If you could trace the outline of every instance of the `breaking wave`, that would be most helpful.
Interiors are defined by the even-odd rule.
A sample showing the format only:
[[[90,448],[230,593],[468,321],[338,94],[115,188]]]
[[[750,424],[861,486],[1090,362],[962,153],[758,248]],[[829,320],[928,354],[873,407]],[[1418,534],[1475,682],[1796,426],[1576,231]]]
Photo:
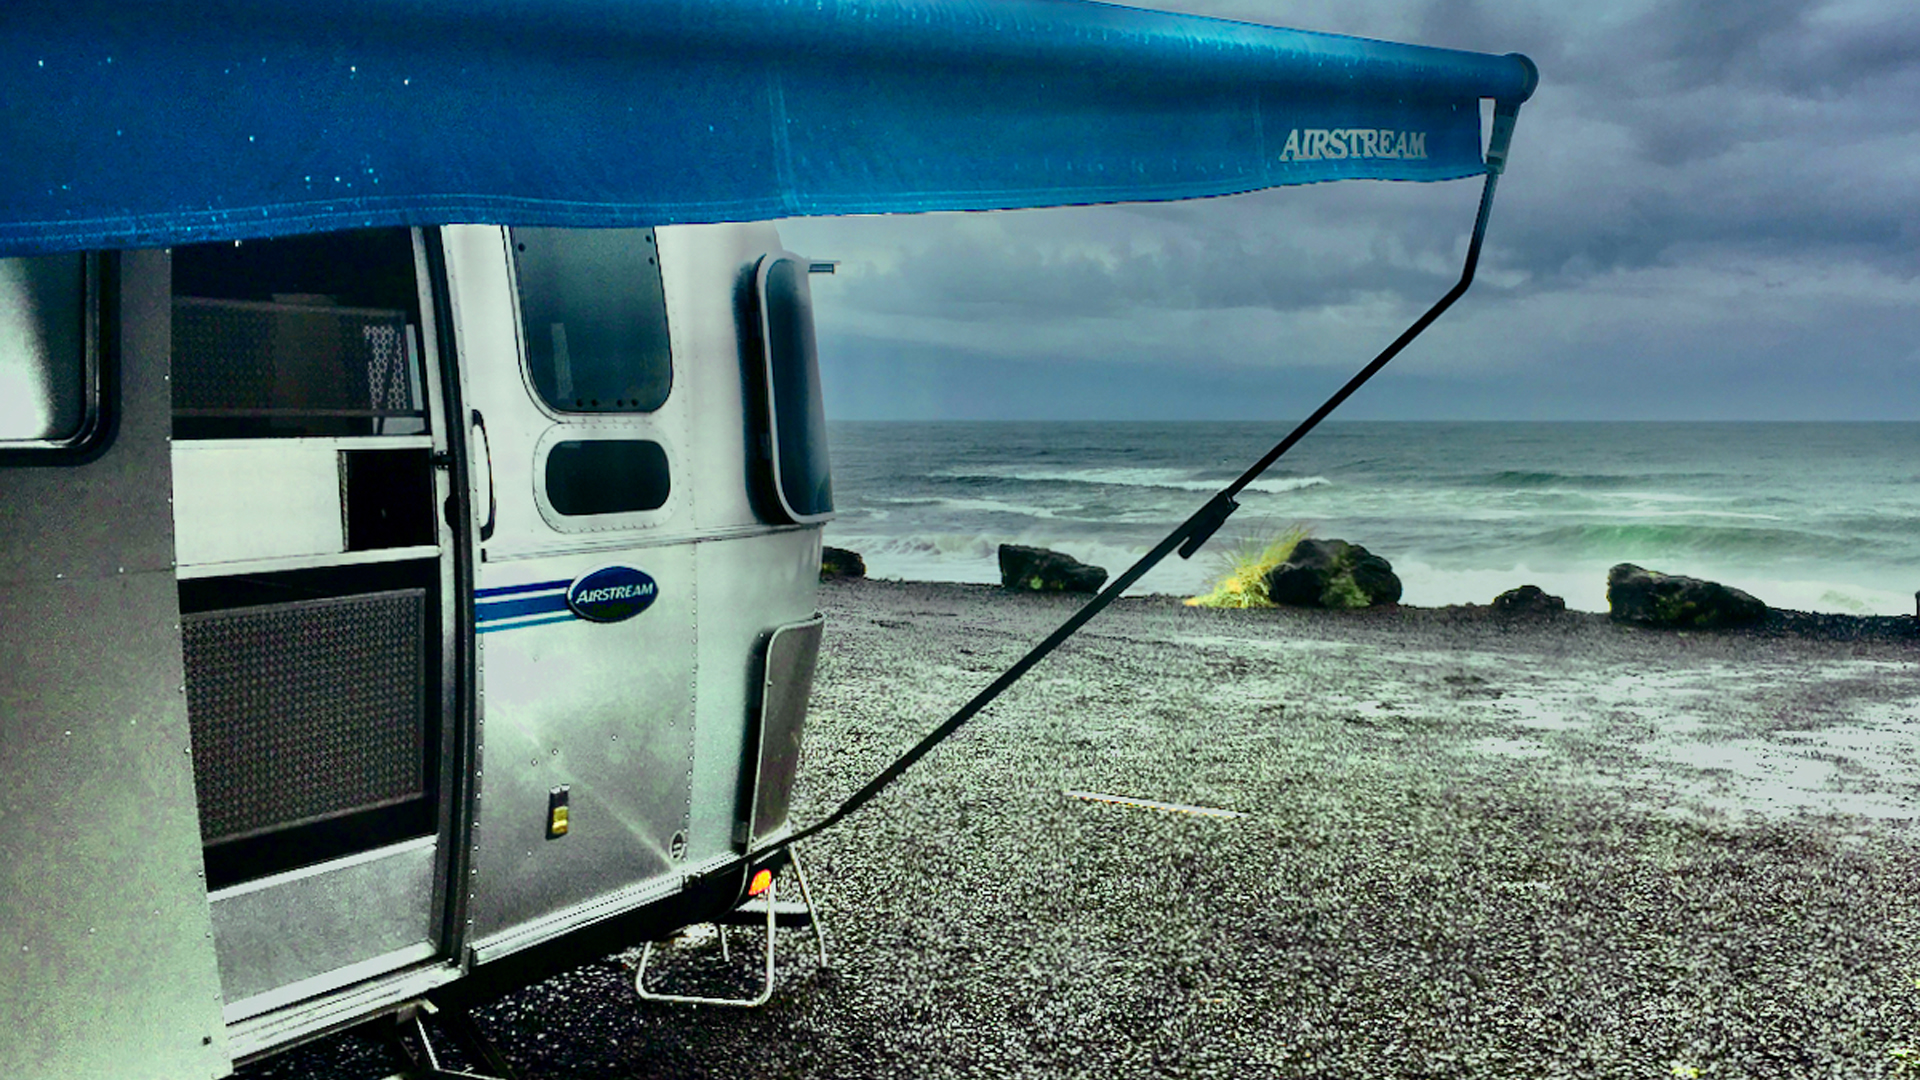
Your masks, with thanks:
[[[1566,488],[1581,490],[1609,490],[1649,484],[1649,477],[1639,473],[1576,473],[1549,471],[1502,470],[1468,477],[1464,482],[1469,486],[1513,489]],[[1664,482],[1701,482],[1716,479],[1711,473],[1667,473],[1658,478]]]
[[[1596,522],[1559,525],[1533,534],[1532,546],[1562,552],[1576,558],[1599,557],[1625,559],[1685,556],[1722,556],[1776,560],[1787,558],[1871,558],[1879,545],[1871,539],[1784,528],[1735,526],[1711,524],[1613,523]]]
[[[1020,468],[992,469],[971,472],[949,471],[932,474],[943,479],[1003,481],[1155,488],[1211,493],[1223,488],[1233,477],[1229,476],[1218,479],[1197,478],[1192,470],[1175,468],[1112,468],[1044,469]],[[1246,489],[1277,495],[1333,483],[1322,476],[1264,478],[1254,481]]]
[[[1807,425],[1784,433],[1767,425],[1728,424],[1710,432],[1631,425],[1335,425],[1285,459],[1292,471],[1262,476],[1213,548],[1305,523],[1317,536],[1363,543],[1401,571],[1409,604],[1485,603],[1503,590],[1532,581],[1588,610],[1603,610],[1606,570],[1619,561],[1733,584],[1775,605],[1810,610],[1907,614],[1920,579],[1920,484],[1911,467],[1920,425]],[[835,483],[842,514],[828,529],[828,542],[863,552],[875,576],[974,582],[997,581],[997,546],[1005,541],[1053,548],[1118,573],[1237,474],[1252,433],[1227,426],[1119,424],[883,426],[836,429]],[[1204,555],[1191,561],[1169,559],[1142,584],[1142,591],[1199,593],[1218,564]],[[1790,434],[1795,453],[1778,452]]]

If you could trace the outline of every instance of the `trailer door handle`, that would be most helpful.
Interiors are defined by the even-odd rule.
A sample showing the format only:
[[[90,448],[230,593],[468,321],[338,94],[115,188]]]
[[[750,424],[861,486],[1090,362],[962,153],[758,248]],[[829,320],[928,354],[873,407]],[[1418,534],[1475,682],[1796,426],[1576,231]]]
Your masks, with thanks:
[[[490,540],[495,530],[497,509],[491,448],[482,413],[476,409],[471,411],[471,423],[480,443],[480,453],[477,458],[485,464],[486,474],[487,508],[486,518],[480,526],[479,539],[483,542]]]

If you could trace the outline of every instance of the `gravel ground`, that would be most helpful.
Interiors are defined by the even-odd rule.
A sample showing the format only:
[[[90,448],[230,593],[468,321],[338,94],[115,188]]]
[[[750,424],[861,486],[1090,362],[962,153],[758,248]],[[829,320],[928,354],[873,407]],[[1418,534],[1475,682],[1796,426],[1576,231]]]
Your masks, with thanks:
[[[1777,614],[1755,631],[1680,634],[1629,629],[1585,613],[1509,621],[1480,608],[1362,612],[1204,611],[1146,597],[1123,600],[861,813],[803,852],[826,921],[834,967],[818,969],[804,934],[781,932],[781,988],[756,1011],[639,1004],[628,971],[612,959],[525,991],[479,1014],[481,1023],[526,1077],[1465,1077],[1860,1077],[1920,1075],[1920,743],[1920,643],[1909,620]],[[974,586],[849,581],[822,586],[828,624],[795,819],[819,817],[1070,614],[1077,601]],[[254,1076],[355,1076],[338,1044],[278,1061]],[[1070,788],[1233,810],[1245,816],[1222,819],[1081,801]],[[687,977],[714,978],[710,942],[669,957]]]

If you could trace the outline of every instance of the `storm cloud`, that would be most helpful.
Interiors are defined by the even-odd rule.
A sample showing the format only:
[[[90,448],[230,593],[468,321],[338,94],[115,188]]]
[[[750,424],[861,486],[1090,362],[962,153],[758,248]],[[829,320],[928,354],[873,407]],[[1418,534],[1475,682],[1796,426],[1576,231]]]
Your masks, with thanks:
[[[1263,0],[1171,0],[1139,6],[1534,58],[1543,81],[1521,120],[1474,291],[1342,414],[1350,417],[1888,419],[1920,418],[1920,251],[1913,211],[1920,186],[1920,13],[1898,0],[1757,0],[1571,5],[1494,0],[1277,4]],[[788,247],[842,264],[814,289],[830,412],[841,417],[1282,417],[1302,415],[1453,283],[1466,245],[1478,184],[1341,183],[1190,202],[984,214],[786,221],[780,226]]]

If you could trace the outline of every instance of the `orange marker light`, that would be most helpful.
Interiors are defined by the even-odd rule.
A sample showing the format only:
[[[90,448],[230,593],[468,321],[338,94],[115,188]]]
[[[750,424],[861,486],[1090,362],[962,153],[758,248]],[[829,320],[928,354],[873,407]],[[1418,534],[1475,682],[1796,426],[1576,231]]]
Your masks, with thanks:
[[[753,877],[748,889],[748,896],[758,896],[770,888],[773,878],[772,871],[768,869],[760,869]]]

